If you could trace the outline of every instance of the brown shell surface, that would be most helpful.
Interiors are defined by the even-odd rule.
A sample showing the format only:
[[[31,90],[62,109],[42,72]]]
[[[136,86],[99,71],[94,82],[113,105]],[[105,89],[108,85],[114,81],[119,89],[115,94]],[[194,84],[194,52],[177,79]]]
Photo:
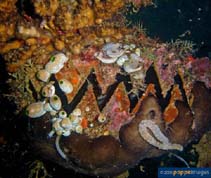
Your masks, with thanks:
[[[39,133],[40,137],[38,136],[34,137],[34,143],[42,155],[51,160],[53,160],[62,165],[68,168],[73,168],[84,173],[98,175],[109,175],[118,174],[136,164],[142,159],[161,155],[165,152],[150,145],[139,136],[138,127],[138,123],[142,120],[148,118],[156,121],[156,122],[165,134],[164,123],[162,120],[162,112],[160,111],[160,107],[156,98],[152,96],[147,96],[142,102],[142,104],[135,118],[129,123],[121,127],[119,134],[119,140],[118,140],[111,136],[102,136],[92,139],[85,135],[72,134],[70,137],[62,138],[61,142],[61,146],[69,158],[69,161],[64,161],[53,148],[53,143],[52,139],[47,141],[42,137],[43,133],[42,125],[45,125],[45,120],[41,120],[34,122],[35,126],[33,133]],[[179,101],[176,105],[179,112],[177,119],[170,125],[174,132],[166,133],[171,141],[171,142],[186,145],[191,141],[196,139],[196,137],[200,138],[197,129],[192,129],[193,122],[197,123],[200,122],[200,125],[204,125],[202,120],[208,120],[210,117],[210,107],[205,103],[199,106],[196,104],[201,102],[199,96],[195,97],[193,111],[197,111],[200,106],[202,112],[196,114],[198,115],[193,115],[191,111],[184,102]],[[194,85],[193,91],[196,92],[200,89],[204,89],[203,91],[208,94],[208,90],[201,84]],[[211,102],[210,92],[207,96],[207,102]],[[151,110],[155,111],[155,115],[149,117]],[[208,114],[202,118],[198,116],[205,112]],[[204,133],[207,128],[204,128],[200,133]],[[45,133],[49,132],[46,128]]]

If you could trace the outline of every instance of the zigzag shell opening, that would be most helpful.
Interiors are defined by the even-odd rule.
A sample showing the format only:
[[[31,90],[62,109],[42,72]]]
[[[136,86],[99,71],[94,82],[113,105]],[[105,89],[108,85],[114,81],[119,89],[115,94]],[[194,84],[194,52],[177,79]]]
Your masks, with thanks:
[[[164,119],[167,123],[174,120],[178,114],[178,110],[174,105],[177,100],[182,100],[191,105],[189,98],[190,93],[185,90],[185,82],[187,82],[190,86],[194,84],[194,81],[198,73],[193,70],[194,63],[197,63],[199,59],[194,59],[191,61],[177,58],[176,54],[172,53],[166,60],[163,55],[164,52],[168,50],[167,46],[162,45],[152,52],[157,58],[153,60],[148,59],[143,55],[141,47],[134,43],[129,44],[110,42],[104,44],[101,48],[89,47],[87,54],[83,54],[94,62],[96,66],[90,66],[90,61],[83,61],[83,58],[73,59],[73,55],[68,58],[64,53],[55,53],[43,67],[47,71],[53,76],[55,74],[55,81],[52,81],[52,78],[45,84],[41,91],[44,102],[49,103],[52,109],[48,109],[37,110],[38,114],[34,112],[33,104],[29,105],[26,110],[29,116],[34,118],[43,116],[46,112],[50,113],[53,119],[52,130],[58,135],[69,136],[73,132],[87,134],[89,137],[94,138],[104,135],[111,135],[118,138],[120,128],[132,120],[134,113],[130,103],[134,103],[134,100],[130,98],[130,92],[137,95],[139,99],[139,93],[142,92],[142,96],[150,94],[144,91],[151,82],[160,87],[161,90],[160,97],[158,91],[156,95],[162,100],[169,104],[167,109],[164,103],[163,107],[165,108]],[[150,67],[153,67],[155,73],[158,81],[146,81],[146,76]],[[185,80],[180,82],[174,78],[182,71],[187,70],[188,67],[191,73],[191,77],[186,78],[180,74],[180,80]],[[80,70],[76,68],[78,64],[73,65],[76,60],[83,62],[82,67],[89,68],[86,72],[84,78],[82,78],[84,74]],[[72,73],[76,70],[79,74],[79,80],[83,81],[78,85],[74,85],[72,78]],[[105,77],[93,70],[94,69],[102,71],[109,66],[109,72],[113,74],[113,79],[106,78],[110,73],[104,73]],[[70,120],[71,126],[67,128],[60,126],[58,131],[57,125],[62,123],[61,121],[66,118]],[[103,83],[106,87],[107,92],[96,96],[96,93],[101,93],[99,77],[102,77]],[[128,75],[131,79],[123,86],[120,79],[118,80],[117,75],[121,75],[124,79]],[[205,76],[207,85],[210,85],[210,77],[206,70],[201,74]],[[106,97],[102,101],[105,105],[99,111],[99,100],[94,98],[101,98]],[[72,103],[77,97],[77,92],[81,97],[75,104],[76,109],[73,110]],[[122,61],[122,66],[119,67],[118,60],[127,55],[127,60]],[[85,98],[80,93],[80,88],[88,88],[90,89],[85,89],[84,94],[89,98]],[[88,112],[84,111],[84,107],[89,107],[91,103],[91,117]],[[61,109],[68,113],[67,117],[61,116]],[[92,75],[96,75],[96,83],[91,82]],[[202,63],[204,61],[210,66],[208,59],[201,59]],[[75,110],[79,110],[81,114],[73,115]],[[93,103],[86,102],[91,96]],[[94,85],[90,87],[85,80],[86,80]],[[127,90],[130,82],[133,88]],[[170,118],[167,118],[167,113],[170,113]],[[56,92],[59,96],[54,94],[56,85]],[[63,97],[67,97],[67,101],[64,101]],[[172,98],[169,101],[167,94]],[[37,76],[37,82],[41,77]],[[182,88],[181,92],[178,86]],[[115,87],[111,86],[115,83]],[[100,86],[96,88],[96,84]],[[115,71],[117,67],[119,70]],[[97,108],[93,110],[92,107]],[[173,90],[175,89],[178,94]],[[159,54],[161,50],[162,54]],[[91,88],[95,88],[95,91]],[[72,60],[74,61],[72,65]],[[53,124],[58,122],[58,124]]]

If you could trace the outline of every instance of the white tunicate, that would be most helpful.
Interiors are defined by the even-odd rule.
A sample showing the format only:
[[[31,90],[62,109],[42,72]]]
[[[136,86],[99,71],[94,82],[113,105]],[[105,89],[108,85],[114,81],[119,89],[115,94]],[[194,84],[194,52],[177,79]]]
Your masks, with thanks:
[[[81,120],[82,118],[78,116],[71,115],[71,121],[74,127],[75,126],[76,126],[80,124],[81,122]]]
[[[88,112],[90,111],[90,107],[88,106],[86,106],[85,111]]]
[[[121,66],[125,63],[126,60],[127,62],[129,59],[127,55],[123,55],[121,56],[117,59],[117,63],[120,67]]]
[[[63,110],[59,112],[59,117],[62,118],[62,119],[67,117],[67,113]]]
[[[140,61],[141,60],[140,56],[139,56],[135,53],[131,53],[130,55],[130,59],[133,60]]]
[[[124,52],[123,47],[122,49],[122,44],[118,43],[107,43],[102,49],[105,54],[112,58],[117,58],[121,56]]]
[[[56,122],[54,121],[60,120],[60,118],[54,117],[51,119],[51,122]]]
[[[83,129],[81,125],[77,125],[79,126],[76,126],[75,130],[77,134],[78,132],[80,135],[83,131]]]
[[[49,62],[45,65],[45,68],[49,73],[54,74],[58,72],[64,67],[64,63],[68,61],[68,58],[64,55],[66,54],[60,53],[57,54],[51,57]]]
[[[53,127],[55,131],[63,131],[63,129],[60,124],[61,120],[62,119],[58,119],[53,123],[52,127]]]
[[[48,112],[54,111],[53,110],[53,109],[50,104],[51,103],[45,103],[44,106],[44,110]]]
[[[128,62],[124,63],[123,67],[124,69],[127,73],[131,73],[139,71],[142,69],[142,66],[138,66],[138,64],[134,64],[133,62],[129,62],[127,63]]]
[[[136,48],[135,51],[135,55],[136,53],[139,57],[141,55],[141,51],[140,48]]]
[[[70,130],[67,130],[63,131],[62,135],[66,137],[70,135],[71,133],[71,131]]]
[[[55,88],[53,84],[51,83],[48,84],[43,87],[41,92],[44,97],[52,97],[55,93]]]
[[[134,44],[130,44],[130,48],[131,50],[135,48],[137,46]]]
[[[126,44],[122,47],[126,50],[130,49],[130,46]]]
[[[37,118],[43,116],[46,112],[44,109],[44,102],[35,102],[37,103],[33,103],[29,105],[26,109],[26,112],[27,116],[31,117],[32,118]]]
[[[80,108],[77,108],[73,110],[71,114],[75,116],[81,116],[82,113]]]
[[[141,70],[143,67],[143,63],[142,65],[141,58],[139,56],[134,53],[133,52],[130,56],[130,60],[126,61],[123,66],[124,70],[128,73],[136,72]]]
[[[45,66],[45,68],[49,73],[54,74],[59,72],[64,66],[64,64],[62,63],[55,62],[49,61]]]
[[[46,70],[44,69],[42,69],[38,71],[36,76],[37,76],[38,79],[44,82],[47,82],[48,81],[50,77],[50,73]]]
[[[61,125],[64,129],[67,129],[71,130],[73,127],[73,125],[71,121],[70,122],[70,118],[67,117],[63,119],[62,118]]]
[[[57,130],[56,132],[57,136],[61,136],[63,134],[63,130]]]
[[[56,115],[58,111],[54,110],[52,110],[51,112],[50,110],[50,115],[53,116],[55,116]]]
[[[95,127],[94,126],[94,123],[90,123],[89,126],[91,128]]]
[[[61,100],[57,95],[53,95],[50,99],[50,104],[52,108],[58,111],[59,110],[60,110],[62,105]]]
[[[62,79],[58,81],[60,89],[65,93],[68,94],[72,92],[73,90],[73,85],[72,85],[70,81],[69,83],[69,81],[65,79]]]
[[[51,138],[52,138],[55,133],[55,130],[51,130],[48,134],[48,137]]]
[[[144,80],[145,76],[146,76],[144,72],[140,70],[141,71],[138,71],[135,73],[134,74],[132,77],[137,80]]]
[[[103,113],[102,113],[98,116],[98,120],[100,123],[104,123],[107,119]]]
[[[64,54],[63,53],[59,53],[54,55],[55,59],[56,60],[57,60],[62,63],[66,63],[68,61],[68,57]]]
[[[103,52],[98,52],[100,53],[95,53],[95,57],[101,61],[102,62],[106,64],[108,64],[115,63],[118,58],[119,57],[108,57],[103,55]]]

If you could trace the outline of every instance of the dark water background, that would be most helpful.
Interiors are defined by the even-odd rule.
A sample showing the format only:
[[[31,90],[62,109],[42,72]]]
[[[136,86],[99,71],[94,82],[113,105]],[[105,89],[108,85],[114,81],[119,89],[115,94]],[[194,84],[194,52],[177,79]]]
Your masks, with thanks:
[[[211,0],[155,0],[155,5],[150,7],[144,8],[134,15],[130,15],[128,18],[134,22],[138,21],[142,21],[143,25],[147,30],[147,34],[153,38],[158,38],[162,41],[167,42],[179,38],[182,40],[192,40],[196,45],[196,51],[194,55],[199,57],[208,56],[211,58]],[[30,166],[34,160],[41,160],[50,175],[54,178],[65,178],[70,177],[87,178],[90,176],[83,175],[70,170],[66,170],[59,166],[44,160],[36,156],[36,153],[30,152],[31,149],[27,140],[26,131],[27,123],[20,117],[15,116],[13,113],[15,107],[10,101],[6,100],[3,94],[8,93],[8,87],[5,82],[8,77],[4,68],[4,64],[1,57],[0,62],[0,178],[28,178],[31,170]],[[168,167],[176,166],[179,167],[184,167],[185,165],[174,157],[169,157],[168,154],[159,158],[155,158],[148,160],[141,161],[139,166],[137,166],[129,170],[129,178],[157,178],[157,169],[160,165]],[[197,160],[197,154],[193,153],[190,153],[191,146],[188,146],[183,153],[177,153],[185,159],[193,162]],[[44,175],[42,168],[38,177],[40,178]],[[144,171],[140,171],[140,165],[144,167]],[[178,37],[185,33],[184,37]]]
[[[184,40],[188,40],[193,41],[196,45],[196,56],[202,57],[203,56],[207,56],[211,57],[211,0],[154,0],[155,5],[142,9],[137,13],[128,17],[133,21],[143,21],[143,27],[147,29],[147,34],[153,38],[158,38],[162,41],[170,42],[172,40],[179,39]],[[181,37],[183,33],[187,34]]]

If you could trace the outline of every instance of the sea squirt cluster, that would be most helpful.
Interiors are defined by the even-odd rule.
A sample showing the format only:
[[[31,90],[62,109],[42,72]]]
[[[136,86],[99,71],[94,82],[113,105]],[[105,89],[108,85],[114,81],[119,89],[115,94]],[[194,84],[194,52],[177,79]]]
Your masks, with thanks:
[[[146,74],[147,68],[148,66],[149,68],[151,62],[146,62],[141,56],[141,51],[140,47],[135,44],[131,43],[132,44],[122,43],[108,43],[104,45],[100,51],[95,53],[95,57],[105,64],[110,64],[114,63],[118,65],[121,69],[122,68],[125,73],[131,75],[129,76],[133,79],[133,83],[137,83],[138,87],[145,89],[145,85],[144,82]]]
[[[127,73],[130,73],[138,71],[142,69],[141,64],[142,60],[143,60],[140,56],[140,49],[138,48],[136,48],[135,44],[125,45],[118,43],[108,43],[103,46],[102,51],[96,53],[95,55],[97,59],[106,64],[117,63],[117,65],[122,66]],[[134,53],[133,51],[134,49]]]
[[[41,93],[44,98],[44,100],[43,101],[39,101],[35,103],[30,104],[26,109],[26,113],[29,117],[33,118],[37,118],[42,116],[48,112],[49,112],[52,117],[51,122],[52,120],[52,131],[48,134],[51,138],[55,132],[58,135],[69,136],[71,132],[73,130],[77,132],[77,133],[81,133],[83,128],[80,126],[81,118],[81,113],[79,109],[75,109],[71,114],[71,118],[67,117],[67,113],[62,108],[62,103],[60,98],[55,93],[55,89],[54,82],[49,80],[51,74],[55,74],[59,72],[63,67],[64,63],[68,61],[68,58],[62,53],[57,53],[51,57],[49,62],[45,65],[45,69],[41,69],[41,72],[47,72],[50,74],[47,80],[46,81],[46,76],[44,76],[40,75],[40,71],[38,71],[36,75],[38,79],[44,81],[42,82],[46,82],[46,85],[42,88]],[[60,89],[66,94],[68,94],[72,92],[73,88],[72,84],[67,80],[66,79],[62,79],[58,81]]]

